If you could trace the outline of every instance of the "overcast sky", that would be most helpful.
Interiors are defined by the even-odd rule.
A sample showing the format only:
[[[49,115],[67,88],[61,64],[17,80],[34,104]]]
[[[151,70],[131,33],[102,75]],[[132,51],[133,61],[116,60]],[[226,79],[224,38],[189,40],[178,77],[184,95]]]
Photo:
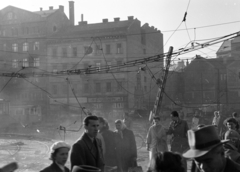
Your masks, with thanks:
[[[240,30],[240,22],[234,21],[240,21],[240,0],[162,0],[75,0],[75,24],[81,20],[81,14],[85,15],[83,19],[89,23],[97,23],[102,22],[102,19],[107,18],[111,21],[116,17],[120,17],[120,20],[127,20],[127,16],[133,16],[141,21],[141,24],[149,23],[150,26],[154,26],[164,34],[164,43],[172,36],[165,46],[163,51],[168,52],[169,46],[173,46],[175,50],[184,46],[195,38],[195,40],[211,38],[217,37],[229,34]],[[41,6],[45,11],[51,6],[58,8],[60,4],[64,6],[67,17],[69,12],[68,10],[69,6],[67,0],[9,0],[0,2],[0,10],[10,5],[30,11],[39,11]],[[208,58],[214,58],[219,45],[215,45],[206,49],[183,55],[182,58],[190,58],[197,54],[204,56],[208,56]],[[202,28],[197,27],[227,23],[229,22],[234,22],[234,23]],[[165,32],[171,30],[176,30],[179,25],[181,26],[177,29],[184,29],[189,28],[188,30],[178,31],[174,32]],[[185,11],[187,10],[187,15],[186,22],[180,25],[183,19]],[[195,31],[191,28],[196,28]]]

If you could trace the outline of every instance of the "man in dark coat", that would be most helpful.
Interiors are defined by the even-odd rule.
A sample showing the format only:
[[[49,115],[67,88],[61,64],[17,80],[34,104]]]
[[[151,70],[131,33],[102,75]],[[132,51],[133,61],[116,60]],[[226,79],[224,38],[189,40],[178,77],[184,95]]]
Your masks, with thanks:
[[[93,116],[87,116],[84,120],[84,125],[85,131],[84,133],[79,140],[76,141],[72,147],[71,155],[70,156],[71,168],[72,170],[74,166],[85,165],[96,167],[102,170],[100,171],[103,172],[104,170],[104,163],[102,147],[101,142],[98,138],[96,138],[98,132],[99,122],[98,118],[99,117],[91,115]]]
[[[137,151],[135,137],[132,131],[126,128],[126,126],[124,125],[122,120],[116,120],[115,123],[116,129],[115,134],[116,132],[116,147],[117,155],[118,167],[119,167],[118,171],[127,172],[130,167],[134,167],[137,166],[136,160],[137,156]]]
[[[171,151],[174,152],[182,153],[186,150],[188,149],[187,136],[188,126],[187,122],[179,118],[177,111],[173,111],[171,114],[172,122],[171,121],[170,126],[167,132],[168,135],[172,135],[171,143]]]
[[[117,166],[116,155],[116,146],[115,137],[115,133],[109,129],[109,127],[108,123],[106,119],[102,117],[99,117],[100,126],[99,128],[99,132],[102,136],[104,140],[105,146],[105,155],[104,153],[105,166],[107,166],[112,167]]]
[[[225,157],[223,146],[226,142],[227,144],[228,140],[223,140],[221,141],[215,126],[211,125],[209,126],[204,126],[200,128],[193,130],[189,130],[188,133],[188,140],[190,148],[187,152],[183,154],[183,157],[190,159],[192,159],[194,163],[193,164],[191,171],[194,172],[240,172],[240,165]]]

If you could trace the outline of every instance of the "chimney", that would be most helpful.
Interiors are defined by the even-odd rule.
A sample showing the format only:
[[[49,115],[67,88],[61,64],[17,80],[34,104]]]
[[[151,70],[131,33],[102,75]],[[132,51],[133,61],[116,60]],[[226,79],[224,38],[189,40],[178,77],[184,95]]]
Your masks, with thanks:
[[[74,20],[75,22],[74,15],[74,1],[69,1],[69,14],[70,24],[74,26]]]
[[[40,10],[41,11],[44,9],[41,7]]]
[[[53,6],[51,6],[50,5],[49,10],[53,10]]]
[[[135,18],[132,16],[128,16],[128,20],[133,20]]]
[[[82,13],[81,15],[81,21],[83,22],[84,21],[84,17]]]
[[[77,23],[79,24],[77,25],[87,25],[88,22],[86,21],[82,21]]]
[[[114,18],[114,22],[116,22],[120,21],[120,18]]]
[[[64,12],[64,6],[60,5],[59,6],[59,10],[63,12]]]
[[[104,23],[108,23],[108,19],[103,19],[102,22]]]

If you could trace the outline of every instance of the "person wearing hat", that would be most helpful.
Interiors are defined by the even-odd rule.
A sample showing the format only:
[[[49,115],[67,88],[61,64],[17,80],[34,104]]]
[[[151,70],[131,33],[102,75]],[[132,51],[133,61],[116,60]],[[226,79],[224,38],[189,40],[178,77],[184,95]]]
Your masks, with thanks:
[[[68,144],[62,141],[58,141],[60,142],[56,142],[51,146],[51,150],[50,157],[49,159],[53,161],[51,165],[47,167],[40,171],[41,172],[68,172],[70,171],[65,165],[67,161],[70,148],[72,148]]]
[[[170,126],[166,133],[169,135],[172,135],[171,143],[171,151],[174,152],[182,153],[188,148],[187,137],[188,125],[186,121],[179,118],[179,115],[177,111],[172,111],[171,114],[172,121],[170,124]]]
[[[158,151],[159,152],[168,151],[167,142],[167,138],[166,133],[164,128],[161,124],[160,122],[160,118],[159,116],[155,116],[154,118],[153,116],[153,123],[154,123],[149,129],[148,134],[147,132],[146,143],[147,149],[149,152],[149,156],[150,162],[152,159]]]
[[[240,158],[239,147],[239,143],[240,135],[234,130],[228,130],[225,134],[225,140],[229,140],[229,142],[225,144],[224,143],[225,156],[234,161],[238,163],[240,163]]]
[[[207,125],[209,126],[204,126],[199,128],[195,130],[189,130],[188,133],[188,140],[190,148],[190,149],[183,154],[183,157],[188,159],[192,159],[194,163],[193,164],[193,168],[190,170],[193,172],[201,171],[202,172],[240,172],[240,165],[225,157],[223,145],[224,144],[228,142],[228,140],[220,140],[218,133],[215,126],[211,125]]]
[[[84,118],[83,122],[85,131],[81,137],[73,144],[70,156],[71,168],[72,170],[74,166],[76,166],[85,165],[95,167],[101,169],[101,172],[105,171],[104,170],[104,162],[102,145],[101,140],[96,137],[98,133],[99,127],[99,118],[96,116],[92,115]]]

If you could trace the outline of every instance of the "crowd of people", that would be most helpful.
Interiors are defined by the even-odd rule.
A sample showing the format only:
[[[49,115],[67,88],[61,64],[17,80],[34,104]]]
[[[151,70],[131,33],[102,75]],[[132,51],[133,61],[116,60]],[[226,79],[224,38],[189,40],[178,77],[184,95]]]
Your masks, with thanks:
[[[189,130],[187,122],[179,118],[178,112],[174,111],[171,114],[172,121],[170,124],[169,128],[164,129],[160,122],[160,117],[157,116],[153,118],[153,124],[150,128],[147,137],[147,148],[151,154],[149,154],[150,160],[149,171],[162,172],[187,172],[187,159],[191,164],[191,172],[240,172],[240,132],[239,127],[240,117],[235,111],[231,117],[224,119],[219,111],[214,112],[214,117],[211,125],[199,123],[199,120],[193,119],[194,124],[190,130]],[[165,146],[167,143],[166,135],[172,135],[170,143],[171,148],[166,150]],[[194,118],[198,118],[195,115]]]
[[[124,121],[119,119],[115,121],[115,131],[111,131],[108,124],[107,120],[102,117],[92,115],[86,117],[83,121],[85,131],[81,137],[71,146],[64,142],[55,142],[51,148],[52,152],[50,158],[53,161],[51,165],[40,172],[67,172],[72,171],[72,172],[95,171],[103,172],[106,171],[110,171],[110,169],[114,170],[118,172],[123,172],[128,171],[129,168],[137,166],[137,151],[135,138],[133,132],[125,126]],[[68,169],[65,165],[68,158],[68,153],[70,158],[71,169]]]
[[[149,152],[149,172],[187,172],[187,161],[191,163],[191,172],[240,172],[240,133],[239,126],[240,118],[238,114],[234,112],[230,118],[222,119],[221,113],[216,111],[211,125],[196,123],[190,130],[188,124],[184,119],[181,119],[177,111],[173,111],[170,115],[171,119],[170,125],[167,129],[162,125],[160,116],[154,116],[146,138],[146,148]],[[40,172],[83,172],[83,171],[102,172],[114,171],[119,172],[129,172],[135,170],[128,170],[138,166],[137,161],[137,151],[135,137],[133,131],[126,126],[123,120],[119,119],[115,121],[115,131],[110,130],[108,122],[105,118],[91,115],[83,119],[84,131],[82,135],[72,146],[62,141],[54,143],[51,147],[51,153],[49,159],[53,162],[47,167]],[[70,169],[65,166],[69,156],[70,158]],[[168,145],[168,135],[171,135],[170,148]],[[16,164],[13,165],[9,169],[16,169]]]

